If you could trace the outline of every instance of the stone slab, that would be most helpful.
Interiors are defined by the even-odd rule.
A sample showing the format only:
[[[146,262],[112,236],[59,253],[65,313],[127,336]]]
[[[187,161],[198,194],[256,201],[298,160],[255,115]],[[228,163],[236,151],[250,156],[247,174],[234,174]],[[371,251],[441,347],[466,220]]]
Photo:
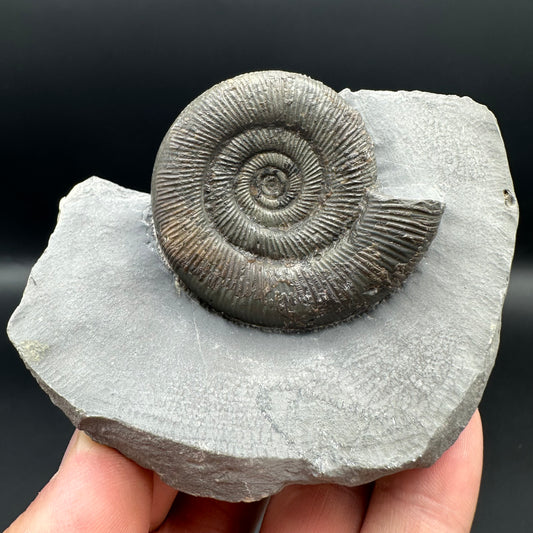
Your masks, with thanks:
[[[157,471],[166,482],[187,493],[232,501],[261,499],[288,484],[331,482],[354,486],[403,469],[430,465],[453,443],[478,405],[498,349],[501,315],[513,252],[518,210],[504,147],[495,118],[486,108],[467,98],[416,92],[344,91],[342,97],[361,112],[375,145],[381,193],[397,197],[438,199],[446,205],[440,228],[428,252],[402,289],[367,315],[332,328],[304,334],[271,333],[234,324],[203,308],[182,289],[159,257],[151,223],[149,196],[94,177],[78,185],[61,201],[59,221],[46,250],[32,270],[25,293],[8,326],[9,336],[35,378],[73,423],[98,441],[116,448],[143,466]]]

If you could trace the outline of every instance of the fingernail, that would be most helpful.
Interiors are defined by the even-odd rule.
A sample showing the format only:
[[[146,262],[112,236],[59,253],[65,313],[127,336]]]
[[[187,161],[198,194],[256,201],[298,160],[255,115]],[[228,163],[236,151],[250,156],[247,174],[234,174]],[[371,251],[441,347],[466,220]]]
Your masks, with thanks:
[[[73,434],[62,459],[60,467],[70,457],[82,451],[85,451],[97,445],[82,431],[76,429]]]

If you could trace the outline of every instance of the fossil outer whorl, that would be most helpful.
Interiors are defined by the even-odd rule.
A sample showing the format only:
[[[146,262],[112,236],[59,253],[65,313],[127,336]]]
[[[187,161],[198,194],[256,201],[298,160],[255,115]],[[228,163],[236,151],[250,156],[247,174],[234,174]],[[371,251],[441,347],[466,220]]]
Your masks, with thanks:
[[[371,193],[377,172],[371,141],[357,112],[345,103],[335,91],[303,75],[277,71],[267,71],[242,75],[216,85],[192,102],[177,118],[164,139],[156,159],[152,181],[152,206],[159,243],[170,265],[188,288],[209,306],[231,318],[258,326],[287,330],[307,330],[337,322],[365,312],[396,289],[414,268],[436,233],[443,208],[438,202],[389,199]]]

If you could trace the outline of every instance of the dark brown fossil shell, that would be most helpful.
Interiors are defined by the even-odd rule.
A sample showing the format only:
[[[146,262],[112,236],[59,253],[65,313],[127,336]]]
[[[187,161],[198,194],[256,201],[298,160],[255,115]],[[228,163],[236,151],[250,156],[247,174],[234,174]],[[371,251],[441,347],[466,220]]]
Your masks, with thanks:
[[[257,326],[286,330],[306,330],[333,324],[369,310],[398,287],[422,257],[437,230],[443,207],[439,202],[401,200],[381,197],[371,192],[377,173],[372,144],[359,115],[333,90],[303,75],[278,71],[249,73],[220,83],[198,97],[176,119],[162,143],[155,164],[152,181],[152,206],[156,231],[162,251],[176,274],[201,301],[228,317]]]

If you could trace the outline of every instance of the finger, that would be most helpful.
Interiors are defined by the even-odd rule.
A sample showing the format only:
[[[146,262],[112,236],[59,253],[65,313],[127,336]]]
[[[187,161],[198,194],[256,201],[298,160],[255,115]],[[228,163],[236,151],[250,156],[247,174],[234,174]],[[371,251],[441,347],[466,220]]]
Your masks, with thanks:
[[[76,431],[67,450],[58,472],[45,487],[26,511],[12,525],[7,531],[11,533],[25,533],[29,531],[63,533],[77,531],[90,531],[96,533],[114,531],[145,532],[149,529],[152,498],[152,473],[138,466],[115,450],[94,442],[81,431]]]
[[[361,532],[366,533],[408,532],[455,533],[470,531],[477,501],[481,477],[483,444],[481,420],[477,410],[470,422],[453,446],[430,468],[406,471],[376,481],[366,517]]]
[[[255,521],[259,508],[260,502],[248,503],[237,503],[225,502],[207,498],[196,497],[180,493],[177,497],[167,519],[156,533],[202,533],[206,532],[229,533],[249,532]]]
[[[264,517],[261,533],[307,533],[320,532],[341,533],[358,531],[363,519],[368,499],[368,487],[358,487],[352,488],[326,484],[322,485],[291,485],[272,497]]]
[[[150,521],[150,531],[156,530],[166,518],[172,506],[178,491],[165,484],[155,472],[153,474],[153,486],[152,507]]]

